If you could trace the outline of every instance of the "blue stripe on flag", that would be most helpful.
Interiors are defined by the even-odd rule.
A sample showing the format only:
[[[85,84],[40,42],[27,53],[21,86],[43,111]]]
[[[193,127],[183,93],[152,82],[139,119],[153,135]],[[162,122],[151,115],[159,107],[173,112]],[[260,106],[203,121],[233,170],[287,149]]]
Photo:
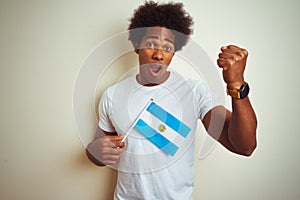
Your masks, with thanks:
[[[143,120],[139,119],[134,127],[141,133],[154,144],[161,149],[172,156],[174,156],[177,151],[180,148],[171,142],[169,140],[159,133],[152,128],[146,123]]]
[[[159,119],[175,131],[185,138],[186,138],[191,129],[185,124],[162,108],[155,103],[153,102],[151,102],[151,103],[147,108],[146,110]]]

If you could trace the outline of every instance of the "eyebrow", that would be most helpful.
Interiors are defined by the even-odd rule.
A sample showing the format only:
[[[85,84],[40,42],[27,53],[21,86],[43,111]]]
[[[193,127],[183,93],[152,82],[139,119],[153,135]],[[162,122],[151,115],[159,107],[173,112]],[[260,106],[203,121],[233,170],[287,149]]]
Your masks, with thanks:
[[[147,35],[146,39],[158,39],[156,40],[160,39],[156,36],[150,36],[152,35],[148,36]],[[164,40],[174,45],[174,41],[168,38],[165,38]]]

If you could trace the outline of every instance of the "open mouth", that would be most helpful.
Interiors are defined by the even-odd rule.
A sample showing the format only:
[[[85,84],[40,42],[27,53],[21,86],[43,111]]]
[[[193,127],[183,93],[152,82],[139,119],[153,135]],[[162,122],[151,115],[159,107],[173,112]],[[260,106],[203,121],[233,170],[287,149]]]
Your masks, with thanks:
[[[159,73],[162,68],[162,66],[160,65],[151,65],[150,68],[151,71],[156,74]]]

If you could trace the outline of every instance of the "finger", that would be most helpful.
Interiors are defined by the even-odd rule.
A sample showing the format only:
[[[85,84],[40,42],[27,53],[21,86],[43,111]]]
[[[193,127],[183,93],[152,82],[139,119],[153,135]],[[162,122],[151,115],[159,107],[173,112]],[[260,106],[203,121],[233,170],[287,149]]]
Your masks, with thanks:
[[[241,49],[241,48],[235,45],[228,45],[227,48],[232,50],[236,50]]]
[[[220,50],[223,51],[224,51],[229,47],[227,46],[222,46]]]
[[[221,47],[221,51],[227,51],[234,52],[239,50],[242,49],[237,46],[233,45],[229,45],[227,46],[223,46]]]
[[[242,59],[244,57],[239,55],[240,54],[235,54],[231,53],[233,54],[226,54],[222,55],[223,57],[223,58],[232,60],[233,61],[238,61]]]
[[[246,50],[235,45],[228,45],[226,49],[224,50],[226,51],[237,52],[241,51],[245,51]]]
[[[225,48],[221,48],[221,51],[226,51],[224,52],[232,53],[236,54],[242,57],[247,56],[248,56],[248,52],[247,50],[234,45],[230,45]]]
[[[240,54],[240,56],[245,57],[247,57],[249,53],[248,52],[246,49],[241,49]]]
[[[112,145],[109,147],[114,148],[123,148],[127,145],[123,142],[119,141],[113,141],[113,143],[112,141],[110,145]]]
[[[221,54],[226,55],[238,55],[240,51],[233,49],[226,49],[224,50],[219,54],[223,55]]]
[[[115,146],[120,148],[125,147],[125,142],[123,142],[124,136],[126,135],[119,135],[121,136],[117,136],[109,138],[110,142]]]
[[[105,155],[119,155],[123,153],[124,151],[124,149],[122,148],[116,148],[116,146],[108,146],[110,147],[106,147],[102,149],[102,154]]]
[[[243,58],[248,56],[248,51],[244,49],[239,49],[237,50],[228,50],[228,53],[232,53],[230,54],[240,57],[238,58]]]
[[[105,136],[106,138],[107,139],[111,141],[121,141],[124,137],[124,135],[120,135],[116,136]]]
[[[106,161],[102,161],[100,162],[107,166],[111,166],[116,164],[116,161],[104,160]]]
[[[104,144],[108,142],[108,143],[112,143],[116,141],[122,141],[124,137],[124,135],[120,135],[122,136],[104,136],[99,139],[100,142]]]
[[[229,66],[231,66],[233,63],[234,62],[230,59],[219,58],[217,61],[218,66],[221,68],[223,68],[223,70],[227,70]]]
[[[105,148],[123,148],[127,145],[123,142],[119,141],[113,141],[107,140],[109,141],[103,141],[101,144],[102,147]]]
[[[113,144],[118,147],[121,148],[125,147],[126,145],[126,143],[121,141],[114,141]]]
[[[118,155],[105,155],[104,157],[103,155],[102,162],[105,163],[107,165],[113,165],[119,160],[120,156]]]
[[[223,52],[218,55],[219,58],[228,59],[233,59],[234,61],[235,57],[235,54],[226,52]]]
[[[229,45],[227,46],[223,46],[221,47],[221,51],[229,51],[234,52],[242,48],[239,47],[234,45]]]
[[[218,60],[217,58],[217,63],[220,68],[223,68],[227,66],[227,62],[226,59],[220,58]]]
[[[244,55],[247,54],[240,51],[234,52],[225,51],[223,52],[218,55],[220,59],[221,58],[226,59],[230,59],[234,61],[238,61],[243,59],[243,58],[247,56],[248,55]]]

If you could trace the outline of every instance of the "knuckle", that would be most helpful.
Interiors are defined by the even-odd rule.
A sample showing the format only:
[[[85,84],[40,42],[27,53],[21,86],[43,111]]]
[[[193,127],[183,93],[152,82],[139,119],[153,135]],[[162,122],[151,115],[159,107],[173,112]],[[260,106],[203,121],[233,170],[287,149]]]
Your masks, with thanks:
[[[240,56],[233,56],[233,59],[231,60],[238,61],[240,60]]]
[[[120,160],[119,159],[120,156],[118,155],[114,155],[113,158],[114,161]]]
[[[110,149],[108,148],[103,148],[102,151],[103,154],[106,155],[110,153]]]
[[[108,147],[109,146],[109,142],[105,141],[101,143],[102,148]]]
[[[241,55],[246,56],[248,55],[248,51],[245,49],[241,49]]]
[[[228,62],[229,66],[233,65],[234,63],[234,61],[233,60],[229,60]]]
[[[119,148],[118,151],[119,154],[121,154],[125,151],[124,148]]]
[[[117,156],[120,155],[122,153],[122,149],[120,148],[114,150],[116,151],[114,152],[116,156],[117,154]]]

